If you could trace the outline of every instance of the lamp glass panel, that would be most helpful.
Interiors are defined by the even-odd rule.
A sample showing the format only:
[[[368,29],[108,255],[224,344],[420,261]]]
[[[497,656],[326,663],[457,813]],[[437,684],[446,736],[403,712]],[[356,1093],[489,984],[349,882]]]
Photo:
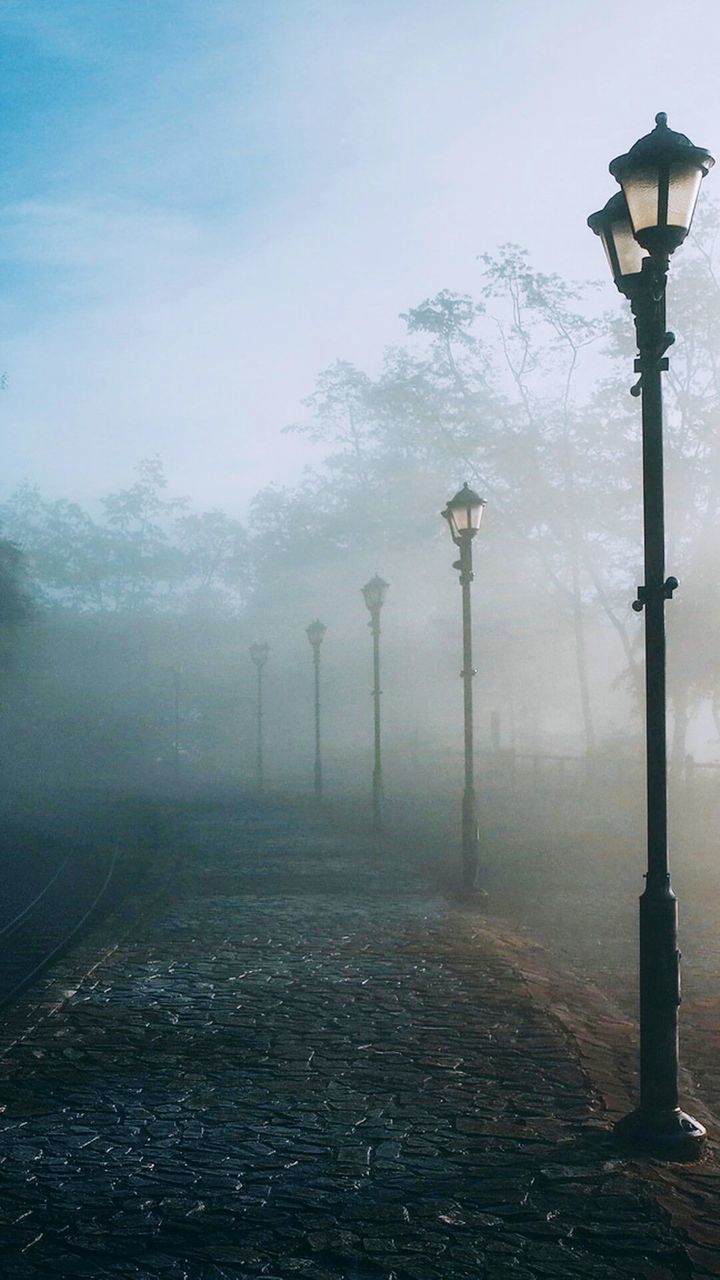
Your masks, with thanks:
[[[373,579],[363,588],[363,592],[366,604],[368,608],[380,607],[384,603],[387,587],[385,583],[378,579]]]
[[[459,529],[456,517],[456,512],[452,507],[448,506],[446,516],[452,537],[457,538],[459,533]]]
[[[460,505],[450,504],[449,508],[454,527],[457,532],[462,532],[471,527],[472,527],[469,517],[469,508],[465,505]]]
[[[627,176],[622,183],[630,216],[635,233],[658,225],[659,169],[657,165],[637,170]]]
[[[469,530],[478,530],[482,516],[483,504],[461,505],[451,504],[449,508],[456,532],[463,532]]]
[[[615,268],[608,243],[608,235],[604,229],[600,233],[600,237],[602,244],[610,269],[611,274],[615,276]]]
[[[447,523],[450,534],[454,539],[457,535],[457,530],[452,509],[448,504],[441,514]]]
[[[611,234],[613,238],[618,258],[621,277],[638,273],[642,270],[642,260],[649,256],[648,252],[640,246],[634,237],[631,225],[627,217],[612,221],[611,226]],[[612,269],[612,261],[603,235],[603,243]]]
[[[670,166],[668,202],[668,225],[682,227],[689,230],[695,209],[702,177],[702,171],[696,164],[677,163]]]

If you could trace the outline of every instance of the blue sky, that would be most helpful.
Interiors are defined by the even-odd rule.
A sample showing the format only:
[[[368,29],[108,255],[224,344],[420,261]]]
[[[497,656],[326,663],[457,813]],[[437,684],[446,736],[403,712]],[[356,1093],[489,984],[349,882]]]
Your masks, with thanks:
[[[6,425],[6,488],[28,477],[48,492],[86,500],[127,481],[136,459],[159,451],[175,488],[242,513],[251,494],[272,478],[291,481],[311,454],[303,440],[279,434],[284,423],[297,419],[318,371],[338,356],[376,367],[384,345],[403,336],[398,313],[441,287],[472,290],[478,281],[477,255],[509,239],[525,244],[542,269],[603,277],[604,266],[584,218],[612,192],[606,163],[650,128],[656,110],[709,149],[720,149],[720,10],[703,0],[684,3],[567,0],[0,0],[0,96],[4,124],[0,231],[0,363],[10,382],[0,402]]]
[[[210,232],[230,216],[249,223],[272,201],[279,173],[272,121],[259,119],[256,107],[263,93],[263,68],[272,46],[267,30],[267,6],[189,3],[185,0],[91,0],[85,3],[23,0],[0,4],[0,106],[6,122],[4,199],[12,206],[37,202],[65,205],[81,200],[103,201],[187,218]],[[59,256],[57,270],[73,268]],[[32,262],[16,262],[16,267],[32,269]]]

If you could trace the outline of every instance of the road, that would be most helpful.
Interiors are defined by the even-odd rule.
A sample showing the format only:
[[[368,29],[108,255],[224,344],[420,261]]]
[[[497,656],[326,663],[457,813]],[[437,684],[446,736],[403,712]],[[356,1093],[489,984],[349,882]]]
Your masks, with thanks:
[[[669,1188],[622,1158],[612,1145],[605,1108],[569,1035],[532,995],[520,972],[476,917],[435,893],[416,865],[391,860],[387,850],[332,831],[295,810],[209,804],[180,816],[159,865],[167,877],[167,892],[133,921],[120,910],[16,1007],[5,1027],[0,1076],[3,1193],[0,1203],[3,1278],[100,1277],[294,1280],[529,1280],[538,1276],[656,1280],[720,1273],[720,1248],[707,1224],[718,1205],[716,1165],[678,1176],[689,1199],[702,1200],[705,1231],[692,1242],[668,1213]]]

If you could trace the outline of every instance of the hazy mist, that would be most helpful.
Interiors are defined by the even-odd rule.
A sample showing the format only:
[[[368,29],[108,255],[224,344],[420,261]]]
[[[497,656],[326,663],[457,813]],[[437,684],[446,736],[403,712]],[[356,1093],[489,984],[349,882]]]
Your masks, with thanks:
[[[712,148],[720,136],[716,60],[720,20],[711,5],[686,4],[681,25],[671,6],[567,3],[241,3],[6,3],[0,4],[7,145],[2,223],[5,465],[1,512],[7,599],[3,644],[8,798],[85,787],[150,791],[255,784],[256,687],[248,645],[268,640],[264,727],[268,787],[302,796],[312,785],[313,663],[304,628],[317,616],[328,626],[321,657],[323,758],[327,795],[367,796],[371,763],[371,645],[360,587],[377,570],[391,583],[382,618],[383,737],[388,805],[417,791],[452,806],[461,777],[460,596],[441,506],[466,478],[488,499],[474,563],[478,775],[537,793],[545,770],[588,768],[600,787],[620,786],[602,768],[642,769],[642,622],[629,608],[641,575],[640,419],[629,388],[634,345],[627,305],[614,291],[587,218],[614,190],[606,165],[667,110],[671,124]],[[677,779],[719,756],[720,680],[715,652],[720,390],[714,363],[720,316],[715,264],[720,215],[712,174],[703,188],[695,233],[672,269],[669,300],[678,337],[667,385],[668,561],[682,588],[668,613],[672,768]]]
[[[528,247],[538,268],[580,278],[602,276],[604,267],[584,219],[612,190],[606,163],[649,127],[658,108],[694,139],[711,144],[720,127],[716,90],[717,14],[711,4],[686,4],[681,24],[669,3],[595,6],[568,0],[497,2],[289,3],[159,1],[152,4],[5,1],[0,7],[6,137],[2,236],[6,486],[37,480],[48,493],[93,503],[101,492],[127,482],[139,457],[160,453],[173,486],[206,507],[217,503],[239,516],[267,480],[292,481],[317,453],[300,438],[280,439],[282,426],[297,419],[318,371],[340,356],[377,370],[385,344],[402,340],[398,313],[441,288],[474,292],[478,283],[477,255],[509,240]]]

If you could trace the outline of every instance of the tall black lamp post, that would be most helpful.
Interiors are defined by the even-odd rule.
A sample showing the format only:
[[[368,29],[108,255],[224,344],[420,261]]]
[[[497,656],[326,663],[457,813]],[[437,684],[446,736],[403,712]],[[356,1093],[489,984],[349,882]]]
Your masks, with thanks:
[[[316,620],[305,629],[313,651],[314,673],[315,746],[314,781],[314,792],[316,800],[320,801],[322,797],[321,735],[320,730],[320,648],[327,628],[321,621]]]
[[[700,1153],[706,1136],[703,1126],[680,1109],[678,1090],[678,1008],[680,1001],[680,953],[677,946],[677,901],[671,887],[668,856],[667,819],[665,602],[679,585],[675,577],[665,577],[663,468],[662,372],[668,369],[667,352],[675,337],[665,329],[666,282],[670,256],[688,235],[701,182],[714,162],[708,151],[694,146],[687,137],[669,129],[665,113],[657,114],[655,129],[609,166],[622,188],[587,222],[604,244],[616,286],[629,299],[635,322],[638,351],[634,369],[640,376],[631,393],[642,398],[642,429],[645,580],[632,607],[645,613],[647,796],[647,883],[640,900],[640,1099],[638,1108],[619,1122],[616,1130],[625,1143],[665,1158],[688,1159]]]
[[[361,589],[371,617],[369,625],[373,638],[373,660],[374,686],[372,694],[374,705],[374,760],[372,784],[373,816],[373,830],[380,831],[382,824],[383,780],[382,775],[380,701],[381,694],[380,683],[380,612],[385,600],[389,585],[377,574]]]
[[[270,647],[266,642],[256,643],[250,646],[250,652],[251,658],[257,670],[257,727],[256,752],[256,772],[257,788],[260,793],[264,790],[263,732],[263,672],[267,663]]]
[[[485,502],[466,484],[447,504],[442,516],[447,521],[453,542],[459,549],[460,556],[453,566],[459,570],[462,593],[463,659],[462,675],[464,694],[464,788],[462,804],[462,880],[464,891],[471,892],[478,890],[479,852],[479,835],[474,780],[474,745],[472,680],[475,673],[472,663],[472,638],[471,585],[474,576],[472,566],[472,541],[479,528]]]

